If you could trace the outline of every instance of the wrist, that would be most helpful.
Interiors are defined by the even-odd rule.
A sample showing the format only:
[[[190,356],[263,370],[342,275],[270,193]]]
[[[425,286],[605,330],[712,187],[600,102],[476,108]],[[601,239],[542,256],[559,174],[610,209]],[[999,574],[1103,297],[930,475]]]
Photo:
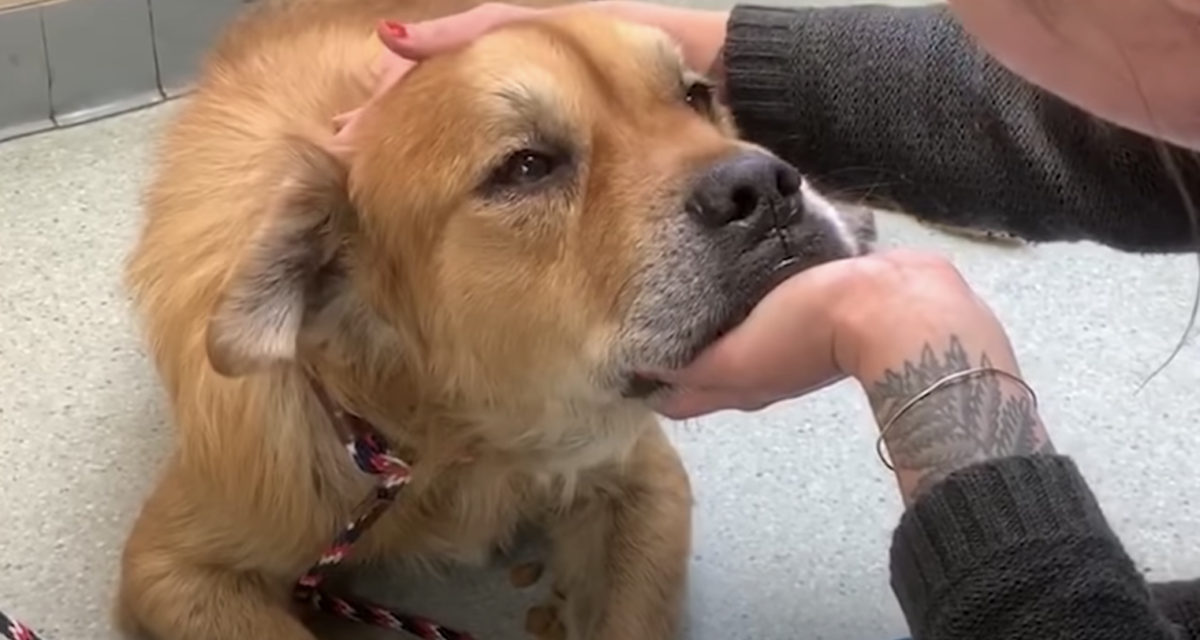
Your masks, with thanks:
[[[954,470],[991,459],[1052,451],[1032,393],[1013,377],[1021,374],[1005,331],[988,306],[974,294],[953,265],[941,258],[901,250],[854,259],[857,267],[844,284],[842,295],[834,300],[835,358],[843,372],[857,379],[867,394],[875,417],[905,500],[910,502]],[[946,376],[978,368],[990,370],[946,381]]]
[[[905,504],[912,503],[956,471],[998,459],[1055,453],[1038,411],[1036,395],[1024,380],[1002,368],[991,367],[986,352],[974,359],[954,337],[948,350],[939,354],[926,348],[921,360],[906,362],[902,371],[888,371],[887,378],[866,389],[881,432],[878,445],[887,448],[888,465],[895,473]]]

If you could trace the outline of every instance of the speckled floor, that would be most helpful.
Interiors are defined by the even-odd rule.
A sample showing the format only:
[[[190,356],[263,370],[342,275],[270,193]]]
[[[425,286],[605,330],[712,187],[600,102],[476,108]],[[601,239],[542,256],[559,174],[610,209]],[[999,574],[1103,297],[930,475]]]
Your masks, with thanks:
[[[0,145],[0,507],[0,608],[38,627],[48,640],[98,640],[111,637],[107,615],[120,544],[168,441],[161,397],[135,337],[118,280],[120,260],[133,238],[149,143],[169,106]],[[1200,510],[1192,504],[1200,489],[1200,404],[1193,399],[1200,380],[1197,349],[1189,345],[1179,359],[1138,395],[1135,388],[1167,357],[1184,329],[1199,272],[1195,259],[1128,256],[1085,244],[1010,250],[972,244],[934,234],[903,219],[884,217],[881,231],[890,244],[927,246],[951,255],[1006,322],[1060,449],[1077,457],[1113,522],[1140,564],[1156,579],[1200,575]],[[903,624],[886,585],[887,544],[901,508],[890,480],[873,454],[873,432],[864,402],[854,388],[844,385],[755,415],[723,414],[677,426],[673,432],[692,472],[698,497],[688,636],[692,640],[874,640],[903,635]],[[519,639],[523,594],[512,593],[498,573],[456,575],[446,584],[419,583],[383,573],[363,579],[363,592],[467,628],[484,640]]]

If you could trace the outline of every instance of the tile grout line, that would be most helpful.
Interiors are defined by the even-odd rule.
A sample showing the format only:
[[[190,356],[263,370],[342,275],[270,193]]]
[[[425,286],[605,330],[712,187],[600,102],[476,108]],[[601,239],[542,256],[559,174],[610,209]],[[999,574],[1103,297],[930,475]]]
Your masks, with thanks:
[[[43,61],[45,69],[47,97],[48,117],[54,129],[60,126],[55,112],[54,101],[54,74],[50,59],[48,36],[46,32],[45,18],[45,14],[41,6],[35,6],[37,13],[42,45]]]
[[[186,96],[193,90],[194,71],[182,75],[173,70],[180,65],[163,57],[179,58],[180,49],[176,44],[159,42],[162,32],[161,18],[155,6],[157,0],[144,0],[145,24],[148,29],[150,45],[145,54],[151,56],[149,63],[154,67],[145,71],[154,75],[146,78],[147,97],[157,93],[155,98],[144,100],[131,100],[123,105],[116,104],[137,95],[119,96],[111,105],[113,109],[96,108],[94,115],[79,119],[73,113],[67,122],[55,101],[62,78],[57,76],[51,57],[53,45],[51,39],[53,27],[46,6],[53,4],[58,12],[68,8],[62,5],[80,5],[93,0],[43,0],[16,7],[0,8],[0,23],[7,23],[11,17],[26,21],[27,29],[37,29],[31,36],[27,52],[29,64],[27,73],[40,75],[33,89],[25,89],[26,100],[33,95],[44,94],[46,105],[39,104],[35,113],[7,110],[0,100],[0,131],[5,131],[0,143],[80,125],[135,111]],[[201,20],[189,26],[196,36],[211,39],[213,26]],[[176,12],[175,5],[191,3],[197,0],[163,0]],[[186,47],[182,50],[187,57],[202,55],[202,52],[190,52]],[[235,5],[250,4],[254,0],[241,0]],[[223,6],[232,0],[221,0]],[[41,61],[33,60],[34,56],[40,56]]]
[[[151,53],[154,64],[156,86],[161,99],[165,100],[168,96],[163,85],[161,63],[159,58],[158,43],[155,19],[152,0],[145,0],[145,3],[150,34]]]

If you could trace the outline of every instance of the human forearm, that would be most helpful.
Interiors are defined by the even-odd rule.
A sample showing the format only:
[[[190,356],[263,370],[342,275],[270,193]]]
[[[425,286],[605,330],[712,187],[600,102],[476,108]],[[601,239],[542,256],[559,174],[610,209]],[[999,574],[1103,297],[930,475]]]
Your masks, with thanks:
[[[872,367],[859,374],[879,426],[886,429],[882,436],[905,503],[911,504],[953,472],[980,462],[1013,456],[1054,453],[1053,447],[1035,406],[1035,398],[1016,381],[995,370],[1020,375],[1008,345],[997,345],[991,354],[983,344],[1004,338],[998,331],[994,335],[964,336],[954,334],[926,341],[921,349],[883,368]],[[977,369],[980,373],[951,380],[945,377]],[[947,382],[934,389],[932,385]]]
[[[1039,415],[1033,390],[1025,385],[1010,340],[992,309],[973,290],[953,265],[939,257],[895,252],[858,263],[841,296],[827,307],[836,327],[834,353],[842,371],[853,377],[866,392],[906,504],[910,504],[952,472],[982,461],[1019,455],[1054,452]]]
[[[943,6],[922,7],[861,6],[797,9],[737,7],[730,17],[724,57],[726,92],[743,134],[783,155],[831,191],[945,224],[1005,231],[1033,241],[1093,240],[1126,250],[1175,251],[1193,247],[1191,226],[1180,194],[1150,138],[1104,124],[1013,75],[973,44]],[[1200,186],[1200,162],[1179,162],[1185,180]]]

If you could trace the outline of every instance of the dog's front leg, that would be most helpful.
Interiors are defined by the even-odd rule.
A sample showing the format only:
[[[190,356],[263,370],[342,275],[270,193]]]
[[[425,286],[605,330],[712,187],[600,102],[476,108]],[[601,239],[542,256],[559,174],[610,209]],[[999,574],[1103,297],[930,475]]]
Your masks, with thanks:
[[[317,640],[296,615],[291,596],[292,583],[278,567],[304,566],[306,556],[290,557],[289,545],[263,530],[260,537],[274,540],[275,545],[253,540],[253,535],[208,523],[221,522],[221,518],[196,509],[196,501],[180,491],[181,476],[169,468],[162,482],[154,490],[134,524],[123,553],[115,611],[117,627],[125,636],[144,640]],[[311,545],[294,543],[301,550]]]
[[[689,481],[679,456],[657,424],[637,445],[632,457],[614,484],[587,499],[579,508],[551,526],[555,586],[564,599],[557,614],[571,640],[669,640],[675,637],[682,611],[690,549],[692,499]]]

